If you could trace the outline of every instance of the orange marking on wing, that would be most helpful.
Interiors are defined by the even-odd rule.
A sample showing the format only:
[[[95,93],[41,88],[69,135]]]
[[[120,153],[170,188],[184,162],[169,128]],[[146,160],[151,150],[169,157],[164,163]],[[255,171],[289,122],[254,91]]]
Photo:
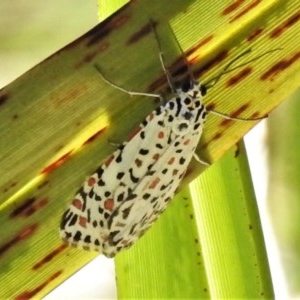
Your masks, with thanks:
[[[157,153],[155,154],[154,154],[152,158],[154,158],[152,159],[157,161],[159,159],[160,155]]]
[[[190,141],[190,139],[188,139],[184,141],[183,144],[185,145],[189,145]]]
[[[88,186],[90,186],[90,187],[94,186],[95,182],[96,184],[96,179],[94,177],[90,177],[87,181]]]
[[[154,189],[160,181],[160,179],[159,178],[155,178],[150,184],[148,187],[150,189]]]
[[[172,165],[174,163],[175,159],[173,156],[168,162],[169,165]]]
[[[139,159],[135,159],[135,163],[137,167],[140,167],[142,165],[142,161]]]
[[[114,207],[114,199],[112,198],[107,199],[104,203],[104,208],[110,211],[113,211]]]
[[[129,140],[133,139],[141,130],[142,128],[139,126],[135,128],[131,133],[129,137]]]
[[[75,199],[72,201],[72,205],[78,209],[81,210],[82,208],[82,204],[81,200],[77,199]]]
[[[160,139],[164,138],[164,132],[162,131],[161,130],[158,134],[158,138]]]
[[[109,167],[109,166],[114,159],[114,155],[112,155],[105,161],[104,165],[107,167]]]
[[[87,220],[87,218],[82,216],[79,216],[79,225],[84,228],[86,228]]]

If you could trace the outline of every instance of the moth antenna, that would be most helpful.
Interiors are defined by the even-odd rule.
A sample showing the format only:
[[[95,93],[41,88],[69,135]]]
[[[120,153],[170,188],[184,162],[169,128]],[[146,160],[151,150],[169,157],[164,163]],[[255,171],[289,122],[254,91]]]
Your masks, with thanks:
[[[184,51],[183,50],[173,30],[171,26],[169,24],[170,28],[170,29],[172,33],[172,34],[177,46],[179,49],[181,53],[181,57],[182,57],[184,61],[188,71],[189,77],[193,82],[195,82],[197,81],[194,76],[194,74],[191,68]]]
[[[155,37],[159,51],[159,56],[162,68],[165,74],[170,88],[173,93],[176,93],[176,90],[175,85],[173,81],[173,79],[169,71],[166,66],[164,57],[164,53],[162,50],[162,49],[159,38],[157,33],[156,28],[157,23],[150,18],[150,23],[155,36]]]
[[[206,83],[203,85],[208,89],[209,89],[216,85],[216,83],[220,80],[222,76],[233,71],[246,65],[263,57],[264,56],[269,54],[275,51],[283,50],[283,48],[277,48],[270,50],[267,51],[241,64],[234,67],[235,68],[230,69],[230,66],[234,64],[237,61],[244,56],[248,54],[252,51],[252,48],[249,48],[231,60],[223,69],[220,73],[220,74],[215,77],[211,79]]]

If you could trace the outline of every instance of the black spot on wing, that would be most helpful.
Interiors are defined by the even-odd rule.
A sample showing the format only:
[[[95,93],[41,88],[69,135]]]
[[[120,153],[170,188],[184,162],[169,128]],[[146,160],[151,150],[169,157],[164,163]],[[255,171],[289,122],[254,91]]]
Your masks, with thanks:
[[[69,226],[71,226],[75,225],[78,219],[78,215],[74,214],[69,223]]]
[[[73,214],[70,210],[71,209],[69,209],[65,211],[62,217],[60,225],[60,229],[63,230],[64,230],[66,225],[70,220],[71,219]]]
[[[124,196],[125,196],[124,192],[123,192],[117,196],[117,202],[122,202],[124,200]]]
[[[182,156],[179,160],[179,164],[181,165],[185,163],[186,159],[183,157]]]
[[[76,241],[80,241],[81,239],[82,233],[79,231],[77,231],[73,238],[75,242]]]
[[[145,194],[141,197],[145,200],[149,199],[151,195],[152,194],[147,193]]]
[[[120,239],[116,241],[114,241],[114,237],[118,234],[119,234],[119,231],[112,231],[114,232],[110,232],[109,236],[109,240],[108,241],[110,246],[115,246],[122,240]]]
[[[87,243],[91,243],[91,237],[92,236],[88,235],[84,238],[84,242]]]
[[[134,176],[133,174],[133,170],[131,167],[129,170],[130,178],[133,183],[138,183],[139,179],[139,178]]]
[[[98,186],[105,186],[106,185],[104,181],[100,178],[98,181]]]
[[[124,172],[119,172],[116,177],[117,177],[118,180],[121,180],[125,174]]]
[[[147,149],[143,149],[142,147],[139,151],[139,155],[140,154],[144,156],[148,154],[149,152],[149,150]]]

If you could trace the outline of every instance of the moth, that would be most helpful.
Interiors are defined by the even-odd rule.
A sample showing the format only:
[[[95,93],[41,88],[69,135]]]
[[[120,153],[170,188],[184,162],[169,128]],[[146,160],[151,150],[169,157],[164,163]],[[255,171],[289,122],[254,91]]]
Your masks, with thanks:
[[[101,252],[108,257],[113,257],[119,252],[133,245],[152,225],[168,206],[186,172],[188,166],[193,157],[201,162],[195,152],[200,139],[208,112],[202,100],[211,84],[201,84],[193,78],[178,89],[173,88],[171,79],[164,64],[163,54],[160,50],[160,59],[170,85],[174,92],[174,96],[150,113],[135,131],[130,140],[123,143],[118,148],[84,183],[77,192],[67,209],[63,214],[60,226],[60,235],[62,239],[71,245],[88,250],[93,250]],[[147,95],[161,98],[160,95],[128,91],[115,85],[103,77],[101,73],[103,79],[113,86],[132,95]],[[214,85],[236,60],[251,50],[247,50],[233,60],[225,67],[220,75],[214,79]],[[209,111],[226,118],[242,120],[240,118],[232,118],[219,112]],[[156,35],[159,48],[160,46]]]

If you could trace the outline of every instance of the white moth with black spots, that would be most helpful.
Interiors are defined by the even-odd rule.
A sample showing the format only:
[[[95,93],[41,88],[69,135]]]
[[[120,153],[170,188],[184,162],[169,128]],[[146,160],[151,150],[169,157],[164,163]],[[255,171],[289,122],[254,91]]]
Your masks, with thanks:
[[[122,144],[106,161],[98,170],[87,179],[74,198],[71,204],[64,214],[61,223],[61,236],[64,240],[72,245],[86,249],[99,251],[108,257],[112,257],[121,250],[130,247],[154,222],[165,209],[173,197],[176,190],[188,167],[200,138],[206,117],[206,110],[201,100],[207,90],[200,84],[194,81],[191,86],[182,89],[178,92],[177,96],[155,110],[141,123],[135,134],[129,141]]]
[[[129,247],[139,239],[164,211],[173,197],[183,177],[192,158],[200,159],[194,153],[200,139],[207,114],[207,111],[201,100],[212,85],[199,83],[192,79],[188,84],[183,85],[180,90],[175,90],[175,96],[170,100],[153,111],[139,126],[130,140],[122,144],[84,183],[63,215],[60,226],[60,237],[69,244],[87,250],[93,250],[101,252],[108,257],[113,257],[120,251]],[[246,51],[228,64],[220,75],[214,79],[214,85],[222,75],[230,71],[229,66],[240,57],[250,51]],[[172,83],[164,66],[162,52],[159,55],[169,83]],[[127,91],[110,83],[115,87],[132,95],[139,95],[144,93]],[[213,111],[209,111],[226,118],[244,120],[240,118],[231,118],[224,114]],[[154,94],[143,94],[148,96],[161,97]]]

